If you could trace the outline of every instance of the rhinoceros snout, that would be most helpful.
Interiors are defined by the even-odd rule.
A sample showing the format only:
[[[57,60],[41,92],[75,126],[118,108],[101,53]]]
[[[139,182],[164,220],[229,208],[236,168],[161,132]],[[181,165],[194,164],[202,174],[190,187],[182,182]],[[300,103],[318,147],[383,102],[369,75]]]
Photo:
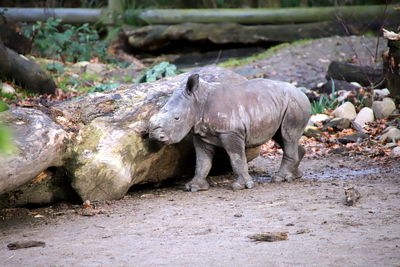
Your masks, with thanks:
[[[169,142],[169,138],[168,137],[161,128],[158,128],[150,130],[150,134],[149,135],[150,139],[153,139],[162,142],[167,143]]]

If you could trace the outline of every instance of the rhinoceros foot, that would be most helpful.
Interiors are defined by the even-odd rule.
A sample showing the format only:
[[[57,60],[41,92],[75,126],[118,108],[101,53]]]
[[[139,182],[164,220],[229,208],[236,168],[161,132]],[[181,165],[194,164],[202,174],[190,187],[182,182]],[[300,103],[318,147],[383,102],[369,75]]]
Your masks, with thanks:
[[[296,171],[292,173],[288,173],[284,174],[277,173],[272,179],[273,182],[291,182],[302,177],[303,175],[303,173],[299,170]]]
[[[238,182],[233,182],[231,186],[234,191],[245,189],[245,188],[250,189],[254,187],[254,182],[252,181],[247,181],[246,183],[242,184]]]
[[[186,190],[189,191],[194,192],[201,191],[205,191],[209,189],[209,187],[210,187],[208,182],[204,180],[205,181],[191,181],[185,185]]]

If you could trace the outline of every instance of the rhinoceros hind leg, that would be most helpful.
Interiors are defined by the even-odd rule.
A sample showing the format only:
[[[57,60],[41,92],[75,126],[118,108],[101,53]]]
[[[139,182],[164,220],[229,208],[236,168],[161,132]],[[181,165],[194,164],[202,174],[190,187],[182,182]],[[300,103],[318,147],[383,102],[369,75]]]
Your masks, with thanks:
[[[233,182],[231,186],[233,190],[240,190],[246,188],[250,189],[254,187],[254,183],[251,177],[248,172],[248,168],[247,161],[245,153],[245,146],[244,139],[239,136],[235,134],[221,134],[220,139],[230,159],[231,165],[234,172],[237,176],[236,182]]]
[[[302,176],[302,172],[298,169],[300,162],[306,152],[302,146],[298,145],[298,141],[299,137],[294,137],[286,132],[282,135],[282,129],[280,128],[272,139],[275,141],[282,147],[283,151],[283,156],[280,167],[278,172],[272,179],[273,182],[283,182],[285,181],[290,182]]]

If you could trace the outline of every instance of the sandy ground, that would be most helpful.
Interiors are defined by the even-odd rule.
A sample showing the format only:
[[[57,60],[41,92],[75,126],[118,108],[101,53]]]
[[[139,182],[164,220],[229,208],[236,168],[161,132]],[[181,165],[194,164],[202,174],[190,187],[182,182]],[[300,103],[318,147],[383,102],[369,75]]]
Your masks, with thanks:
[[[92,216],[79,215],[81,206],[64,203],[33,209],[12,209],[0,211],[0,266],[400,266],[400,161],[385,159],[376,161],[363,156],[352,157],[337,155],[332,155],[321,158],[304,158],[301,168],[305,173],[305,178],[291,183],[270,183],[267,174],[277,170],[280,158],[258,158],[252,162],[253,178],[259,182],[254,189],[232,192],[226,182],[226,177],[211,177],[217,184],[208,191],[192,193],[181,190],[182,182],[176,182],[171,186],[156,188],[141,188],[131,192],[122,200],[109,202],[93,203],[99,214]],[[253,242],[247,235],[271,231],[288,232],[288,240],[276,242]],[[7,243],[23,240],[45,241],[46,246],[12,250],[7,249]],[[344,206],[344,187],[352,186],[360,192],[362,198],[353,206]]]
[[[94,209],[82,209],[81,205],[61,203],[46,207],[26,209],[22,208],[0,210],[0,266],[400,266],[400,159],[381,158],[377,161],[362,155],[351,156],[327,154],[317,158],[306,157],[300,165],[305,174],[304,178],[291,183],[271,183],[269,174],[275,172],[279,166],[280,157],[258,158],[252,162],[252,175],[258,183],[254,189],[233,192],[226,182],[227,176],[211,178],[217,185],[205,192],[190,193],[182,190],[183,181],[177,181],[171,185],[157,188],[135,188],[123,200],[93,203]],[[316,40],[311,44],[300,44],[282,51],[269,59],[253,62],[250,72],[265,74],[269,78],[294,81],[309,87],[324,80],[325,71],[331,59],[351,59],[353,50],[346,39],[332,39],[325,41]],[[276,242],[254,242],[247,237],[262,232],[288,232],[288,240]],[[353,206],[345,206],[344,201],[344,188],[352,186],[360,192],[362,198]],[[8,243],[28,240],[44,241],[46,246],[12,250],[7,249]],[[360,46],[358,54],[368,57],[375,47],[374,40],[367,41],[369,49],[364,53],[365,44],[352,37],[351,42]],[[93,216],[81,216],[82,212],[91,214],[98,213]]]

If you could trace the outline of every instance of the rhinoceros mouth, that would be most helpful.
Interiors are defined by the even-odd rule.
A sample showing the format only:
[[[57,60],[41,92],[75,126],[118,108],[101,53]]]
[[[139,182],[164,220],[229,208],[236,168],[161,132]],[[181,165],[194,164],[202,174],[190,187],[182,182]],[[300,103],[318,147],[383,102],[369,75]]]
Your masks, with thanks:
[[[169,138],[168,137],[162,129],[161,127],[156,127],[158,128],[151,129],[149,135],[150,139],[156,140],[166,144],[170,144],[171,143]]]

